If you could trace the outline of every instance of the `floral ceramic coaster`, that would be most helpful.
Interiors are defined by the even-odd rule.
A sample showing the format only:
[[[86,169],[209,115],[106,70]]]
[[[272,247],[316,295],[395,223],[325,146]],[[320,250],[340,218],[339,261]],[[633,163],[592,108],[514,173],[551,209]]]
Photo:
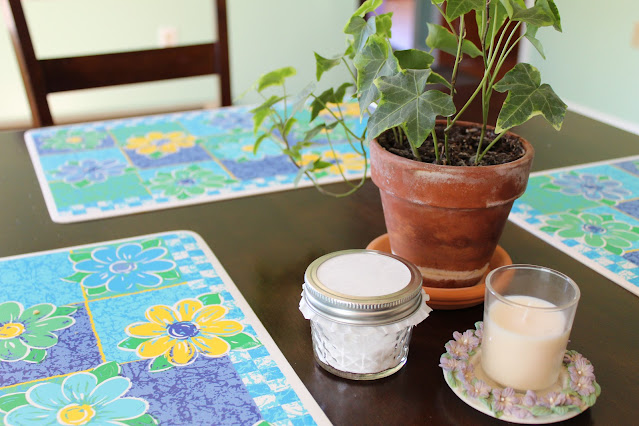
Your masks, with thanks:
[[[468,330],[463,333],[455,332],[452,340],[445,344],[446,352],[440,357],[440,366],[443,370],[445,381],[457,395],[470,406],[488,415],[506,421],[523,424],[541,424],[558,422],[574,417],[592,406],[602,391],[595,379],[594,368],[590,362],[578,352],[570,350],[565,352],[562,370],[556,384],[547,390],[534,392],[529,390],[524,394],[511,388],[502,388],[486,376],[481,367],[481,342],[484,322],[477,322],[475,330]]]

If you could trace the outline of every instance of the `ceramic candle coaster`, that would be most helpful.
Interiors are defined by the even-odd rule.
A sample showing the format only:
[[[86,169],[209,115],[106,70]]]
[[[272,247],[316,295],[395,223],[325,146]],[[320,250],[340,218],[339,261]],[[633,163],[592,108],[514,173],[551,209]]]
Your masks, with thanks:
[[[488,415],[508,422],[524,424],[543,424],[559,422],[574,417],[594,405],[602,390],[595,378],[593,366],[588,360],[576,351],[569,350],[565,352],[561,370],[557,382],[548,389],[534,392],[530,391],[522,392],[509,388],[503,388],[486,376],[481,367],[483,322],[476,322],[476,328],[463,333],[455,332],[452,340],[445,344],[446,352],[440,357],[440,366],[443,371],[445,381],[457,396],[470,406]]]
[[[327,419],[294,372],[211,251],[199,236],[190,232],[179,231],[6,258],[0,260],[0,424],[84,424],[88,422],[138,425],[175,424],[307,425],[328,423]]]
[[[639,296],[639,156],[635,156],[571,167],[531,173],[526,193],[515,203],[510,216],[510,220],[583,263],[635,294]]]
[[[90,220],[295,188],[295,180],[298,170],[280,151],[274,140],[262,140],[257,154],[252,153],[254,144],[253,123],[249,107],[225,108],[30,130],[24,135],[52,220],[62,223]],[[364,174],[364,162],[361,156],[354,154],[342,127],[338,126],[313,138],[316,144],[305,149],[302,162],[311,162],[320,158],[333,164],[340,163],[347,178],[356,180]],[[328,124],[335,119],[325,111],[311,123],[308,110],[296,114],[297,124],[288,136],[292,144],[302,141],[306,132],[323,122]],[[359,135],[367,125],[359,120],[359,109],[356,103],[349,103],[341,108],[352,129]],[[338,167],[332,165],[314,174],[322,182],[342,181]],[[311,181],[303,177],[298,186],[310,186]]]

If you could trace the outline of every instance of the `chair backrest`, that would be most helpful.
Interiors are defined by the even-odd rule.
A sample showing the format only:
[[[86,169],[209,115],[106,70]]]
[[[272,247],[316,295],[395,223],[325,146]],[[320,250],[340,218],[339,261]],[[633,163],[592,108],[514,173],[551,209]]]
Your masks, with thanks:
[[[216,41],[203,44],[104,54],[50,59],[40,59],[36,57],[22,5],[20,0],[0,0],[4,3],[5,15],[26,90],[35,127],[48,126],[54,124],[47,99],[48,93],[154,81],[213,74],[218,74],[220,83],[221,105],[227,107],[231,102],[226,0],[215,0],[218,36]]]

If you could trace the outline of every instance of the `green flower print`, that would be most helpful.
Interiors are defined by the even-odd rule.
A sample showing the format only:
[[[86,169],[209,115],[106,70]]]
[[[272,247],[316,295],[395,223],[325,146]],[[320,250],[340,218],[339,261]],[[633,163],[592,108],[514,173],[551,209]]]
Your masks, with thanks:
[[[175,197],[178,199],[185,199],[199,196],[204,194],[208,188],[221,188],[230,183],[236,182],[224,176],[218,175],[209,170],[203,169],[196,165],[183,169],[175,170],[171,172],[159,172],[147,184],[152,191],[161,191],[164,196]]]
[[[37,304],[25,310],[20,302],[9,301],[0,304],[0,362],[27,361],[25,362],[40,363],[46,356],[46,349],[52,347],[58,343],[58,336],[52,332],[65,329],[73,325],[76,321],[68,315],[75,313],[77,308],[70,306],[57,307],[49,303]]]
[[[583,238],[584,242],[591,247],[602,248],[615,254],[621,254],[623,250],[631,247],[633,242],[639,240],[639,228],[633,226],[627,223],[615,220],[612,215],[600,215],[588,213],[574,214],[567,213],[559,215],[559,219],[550,219],[545,222],[548,226],[541,228],[544,231],[554,233],[559,237],[577,239]]]
[[[104,132],[96,131],[66,130],[61,130],[42,142],[41,148],[55,150],[77,150],[92,149],[98,147],[104,139],[108,138],[108,134]]]

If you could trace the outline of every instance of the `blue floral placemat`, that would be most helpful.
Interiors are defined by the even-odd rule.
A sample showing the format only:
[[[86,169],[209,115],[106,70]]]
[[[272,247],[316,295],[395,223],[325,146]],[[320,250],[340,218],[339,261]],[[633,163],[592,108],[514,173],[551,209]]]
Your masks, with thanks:
[[[595,270],[635,294],[639,296],[639,156],[629,157],[571,167],[531,173],[526,193],[515,203],[510,216],[510,220]]]
[[[55,222],[68,223],[187,205],[294,188],[298,170],[280,150],[275,141],[263,140],[257,153],[253,154],[254,138],[251,107],[224,108],[28,130],[25,138],[50,215]],[[321,157],[334,165],[315,172],[315,178],[324,183],[342,181],[337,162],[348,179],[357,179],[364,175],[364,159],[353,152],[343,127],[337,126],[318,135],[312,140],[317,143],[303,151],[302,163],[313,162]],[[309,111],[301,111],[296,116],[297,122],[289,137],[293,144],[303,140],[305,134],[320,122],[331,123],[335,119],[325,111],[311,125]],[[357,103],[348,103],[341,109],[351,127],[360,135],[367,124],[360,122]],[[297,186],[310,186],[310,180],[303,178]]]
[[[50,424],[190,425],[201,424],[236,425],[302,425],[327,424],[328,420],[294,372],[211,251],[199,236],[189,231],[167,233],[0,259],[0,424],[15,425]]]

